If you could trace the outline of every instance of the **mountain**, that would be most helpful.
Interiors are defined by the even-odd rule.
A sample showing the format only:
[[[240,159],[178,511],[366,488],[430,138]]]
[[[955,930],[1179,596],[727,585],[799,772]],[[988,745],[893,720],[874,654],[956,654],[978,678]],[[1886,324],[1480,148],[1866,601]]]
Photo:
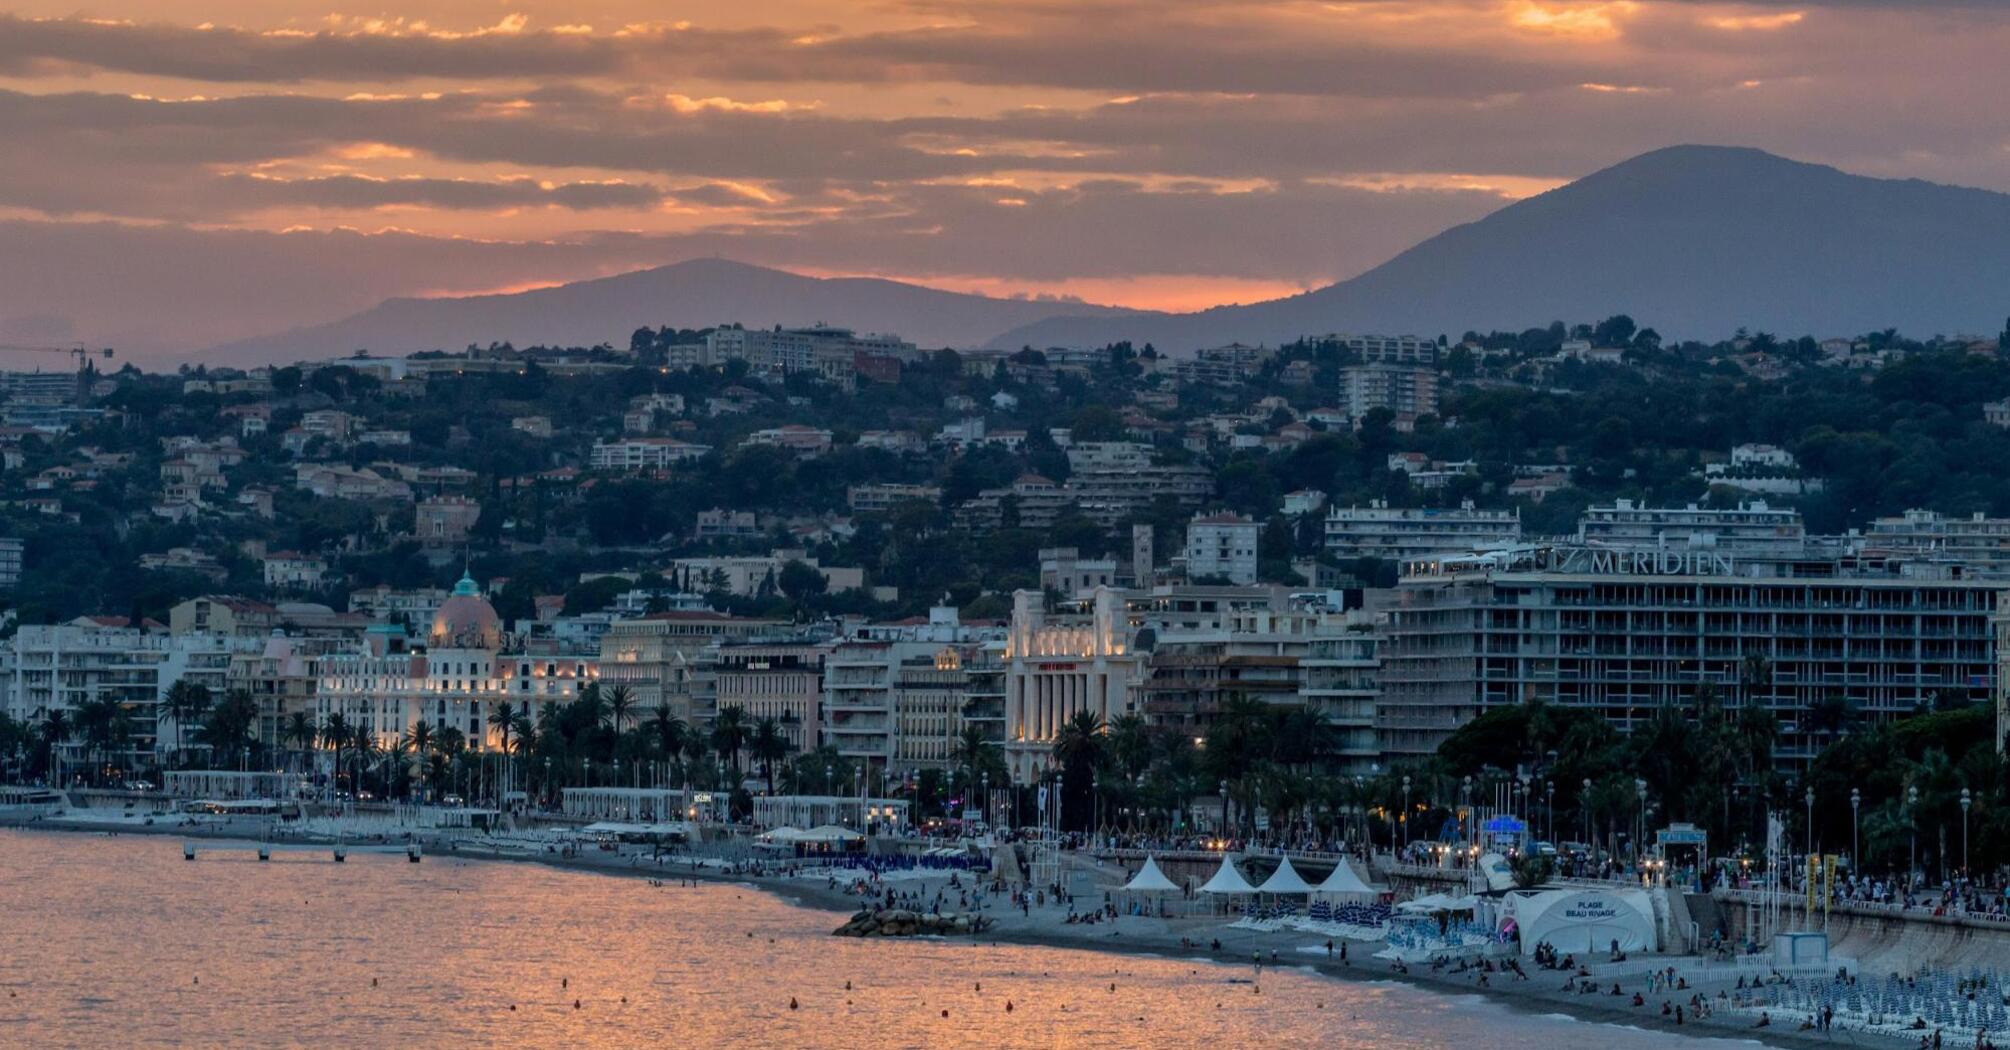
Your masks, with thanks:
[[[670,325],[693,328],[736,322],[757,326],[823,323],[869,331],[897,333],[924,347],[981,345],[1005,330],[1064,313],[1093,317],[1125,313],[1119,309],[1066,302],[989,298],[870,278],[817,278],[717,259],[701,259],[532,291],[450,298],[395,298],[342,320],[218,346],[199,356],[209,364],[259,364],[333,357],[365,348],[380,357],[508,340],[516,345],[590,345],[603,341],[625,348],[636,327]]]
[[[2010,195],[1910,180],[1871,179],[1746,148],[1679,146],[1642,155],[1430,238],[1359,277],[1287,298],[1184,314],[1052,318],[1003,334],[994,346],[1097,345],[1124,338],[1176,352],[1235,341],[1274,344],[1308,334],[1343,332],[1447,334],[1545,325],[1554,320],[1592,322],[1622,311],[1669,337],[1718,338],[1740,327],[1786,335],[1848,335],[1891,327],[1913,335],[1999,332],[2010,309]]]

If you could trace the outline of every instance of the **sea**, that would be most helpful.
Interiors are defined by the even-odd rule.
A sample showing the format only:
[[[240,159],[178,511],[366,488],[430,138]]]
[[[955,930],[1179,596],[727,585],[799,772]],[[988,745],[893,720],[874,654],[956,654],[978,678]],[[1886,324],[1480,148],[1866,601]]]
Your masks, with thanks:
[[[281,853],[263,864],[250,851],[201,853],[190,863],[175,837],[0,830],[0,1047],[528,1047],[1189,1048],[1478,1048],[1516,1050],[1753,1047],[1754,1042],[1692,1038],[1510,1009],[1495,1001],[1382,982],[1339,982],[1287,967],[1256,976],[1247,965],[936,939],[856,940],[829,936],[843,918],[744,885],[683,886],[520,863],[356,853],[337,865],[326,852]]]

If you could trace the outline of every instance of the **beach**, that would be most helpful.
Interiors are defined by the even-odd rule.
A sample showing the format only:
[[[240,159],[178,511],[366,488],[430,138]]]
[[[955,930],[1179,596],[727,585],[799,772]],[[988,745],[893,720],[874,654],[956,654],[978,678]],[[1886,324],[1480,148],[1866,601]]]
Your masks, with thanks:
[[[1440,993],[1479,996],[1525,1014],[1557,1015],[1684,1036],[1747,1039],[1774,1046],[1912,1046],[1914,1042],[1871,1033],[1800,1031],[1784,1016],[1760,1030],[1750,1015],[1723,1009],[1699,1020],[1685,1004],[1691,995],[1714,996],[1721,986],[1698,973],[1698,961],[1688,957],[1642,954],[1624,963],[1589,962],[1590,978],[1602,989],[1597,995],[1564,990],[1564,974],[1530,967],[1526,980],[1504,972],[1490,974],[1438,972],[1416,964],[1400,970],[1371,957],[1379,942],[1346,941],[1348,958],[1341,962],[1338,941],[1329,956],[1325,939],[1306,933],[1238,929],[1222,917],[1166,919],[1129,916],[1093,924],[1069,924],[1067,907],[1051,903],[1022,910],[993,894],[982,914],[993,923],[981,936],[951,939],[978,945],[1019,945],[1163,959],[1199,960],[1249,969],[1251,977],[1283,971],[1354,983],[1395,983]],[[829,877],[737,871],[718,858],[683,853],[651,858],[647,852],[584,850],[568,857],[556,852],[487,848],[476,837],[436,840],[426,845],[426,860],[457,859],[527,863],[610,876],[672,882],[726,883],[758,889],[796,905],[828,913],[832,930],[872,901],[836,886]],[[47,831],[174,836],[193,841],[256,839],[258,829],[243,821],[181,827],[163,819],[150,824],[86,819],[44,819],[25,826]],[[947,875],[902,874],[881,884],[911,895],[923,910],[945,893],[944,913],[956,911],[957,889],[949,888]],[[1650,994],[1649,971],[1672,967],[1692,987]],[[1660,1012],[1663,1001],[1684,1005],[1683,1024]],[[1102,901],[1077,899],[1078,911],[1093,911]],[[353,846],[367,846],[366,835],[345,838]],[[1631,1005],[1636,990],[1647,996],[1641,1006]],[[958,880],[966,893],[971,885],[967,871]],[[1624,994],[1608,994],[1615,981]]]

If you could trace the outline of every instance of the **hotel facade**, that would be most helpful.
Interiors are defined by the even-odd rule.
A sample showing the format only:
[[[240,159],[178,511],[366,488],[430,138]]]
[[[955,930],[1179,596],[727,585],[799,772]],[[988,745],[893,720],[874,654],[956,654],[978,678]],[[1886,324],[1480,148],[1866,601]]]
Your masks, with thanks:
[[[1409,562],[1388,607],[1376,720],[1379,747],[1387,760],[1427,755],[1460,726],[1491,708],[1540,701],[1594,712],[1624,730],[1649,717],[1663,704],[1690,706],[1704,689],[1732,708],[1758,703],[1779,717],[1776,762],[1798,766],[1834,735],[1821,714],[1841,707],[1870,722],[1889,721],[1949,695],[1968,701],[1994,700],[1996,646],[1991,619],[2007,581],[1972,577],[1948,567],[1834,557],[1801,561],[1742,558],[1706,550],[1537,546]]]

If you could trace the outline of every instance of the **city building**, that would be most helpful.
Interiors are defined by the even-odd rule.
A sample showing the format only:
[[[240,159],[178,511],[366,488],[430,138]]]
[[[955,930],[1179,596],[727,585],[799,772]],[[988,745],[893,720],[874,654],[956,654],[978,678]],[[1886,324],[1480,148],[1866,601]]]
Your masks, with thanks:
[[[1762,500],[1740,503],[1731,508],[1708,508],[1692,504],[1679,508],[1650,508],[1628,499],[1618,499],[1612,505],[1587,507],[1580,518],[1577,541],[1588,546],[1665,548],[1679,547],[1711,549],[1744,555],[1797,556],[1807,549],[1808,539],[1798,510],[1772,507]]]
[[[1104,587],[1093,594],[1088,615],[1049,620],[1035,591],[1015,591],[1013,615],[1005,653],[1005,759],[1015,783],[1026,783],[1051,765],[1053,744],[1066,722],[1085,712],[1105,722],[1137,710],[1136,685],[1143,680],[1144,657],[1132,647],[1132,636],[1118,592]]]
[[[1932,511],[1912,509],[1899,516],[1875,519],[1858,540],[1860,550],[1867,555],[1887,555],[1959,565],[1969,572],[2004,575],[2010,573],[2010,518],[1987,517],[1980,513],[1965,517],[1947,516]]]
[[[1410,431],[1418,419],[1438,413],[1438,378],[1435,369],[1380,363],[1345,366],[1341,371],[1342,403],[1353,426],[1358,429],[1372,412],[1384,409],[1393,415],[1392,424],[1397,430]]]
[[[598,675],[605,686],[627,685],[640,709],[648,712],[665,705],[689,725],[697,725],[711,717],[710,710],[700,711],[693,697],[704,651],[731,642],[744,641],[785,629],[779,621],[737,617],[709,611],[681,610],[645,614],[613,621],[598,642]]]
[[[1889,721],[1949,697],[1962,702],[1993,699],[1997,671],[1991,620],[2005,585],[1923,565],[1833,557],[1824,562],[1741,556],[1702,548],[1621,549],[1570,545],[1520,547],[1484,554],[1413,561],[1391,597],[1382,654],[1377,726],[1381,749],[1391,759],[1427,756],[1456,728],[1490,708],[1536,701],[1589,710],[1627,731],[1666,704],[1690,709],[1704,694],[1732,707],[1760,705],[1781,721],[1775,756],[1782,765],[1804,762],[1839,732],[1838,713],[1851,711],[1871,722]]]
[[[1188,525],[1183,554],[1185,570],[1189,580],[1223,579],[1232,584],[1249,586],[1257,581],[1258,574],[1258,548],[1262,525],[1246,516],[1229,513],[1196,516]]]
[[[11,589],[19,585],[24,568],[24,542],[20,538],[10,537],[0,537],[0,589]]]
[[[1471,501],[1464,501],[1459,508],[1393,508],[1378,500],[1365,507],[1332,507],[1325,522],[1325,547],[1334,557],[1342,559],[1369,558],[1399,561],[1445,552],[1466,552],[1516,543],[1522,538],[1518,511],[1477,509]]]
[[[596,441],[590,453],[589,463],[592,469],[623,471],[665,469],[676,464],[699,460],[711,452],[710,447],[665,437],[632,437],[610,442]]]
[[[818,748],[825,667],[834,647],[829,639],[804,636],[781,638],[757,638],[720,644],[713,673],[717,711],[736,706],[744,712],[749,733],[762,719],[774,719],[794,755]]]

